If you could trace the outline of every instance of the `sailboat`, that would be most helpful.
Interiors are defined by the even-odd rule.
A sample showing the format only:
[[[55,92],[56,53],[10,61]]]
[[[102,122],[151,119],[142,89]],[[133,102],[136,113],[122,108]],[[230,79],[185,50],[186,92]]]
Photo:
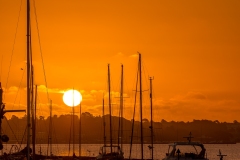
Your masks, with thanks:
[[[112,138],[112,124],[111,107],[111,93],[110,76],[110,65],[108,65],[108,92],[109,108],[110,120],[109,118],[110,128],[110,144],[108,145],[106,144],[105,129],[105,122],[104,115],[103,115],[104,125],[104,144],[101,148],[100,146],[99,155],[95,158],[98,160],[104,160],[102,159],[111,160],[123,160],[124,158],[123,154],[124,154],[121,149],[119,145],[113,145]],[[104,99],[103,101],[103,114],[104,114]]]
[[[28,159],[30,159],[30,155],[32,151],[30,148],[30,131],[31,127],[30,116],[31,98],[32,82],[32,77],[31,75],[33,70],[32,69],[32,63],[31,50],[30,41],[31,43],[30,25],[30,4],[29,0],[27,0],[27,146],[21,151],[10,155],[4,154],[3,157],[9,159],[21,159],[25,157]],[[14,110],[10,111],[4,110],[4,105],[2,102],[2,92],[3,92],[2,88],[0,89],[1,95],[1,114],[2,116],[7,112],[15,112],[26,111],[24,110]],[[3,117],[1,117],[2,120]]]
[[[31,108],[33,105],[33,71],[32,58],[31,35],[30,16],[30,0],[26,0],[26,12],[27,10],[26,19],[26,38],[27,42],[26,49],[26,53],[27,61],[26,59],[27,69],[27,75],[26,79],[27,87],[26,85],[27,94],[27,98],[26,96],[27,101],[27,105],[26,110],[4,110],[5,105],[3,104],[2,99],[2,93],[3,91],[0,84],[1,109],[1,113],[2,117],[6,112],[26,112],[27,118],[27,142],[26,147],[22,150],[14,153],[8,154],[6,153],[0,157],[0,158],[7,159],[15,159],[13,160],[20,159],[28,159],[26,160],[35,159],[44,159],[48,156],[44,156],[35,154],[35,139],[35,135],[32,136],[33,146],[34,151],[30,148],[31,132],[31,128],[33,128],[33,130],[32,134],[36,134],[34,132],[35,127],[34,122],[35,115],[32,115],[32,125],[31,122]]]
[[[7,153],[1,157],[0,158],[1,159],[22,159],[24,158],[28,160],[32,159],[36,160],[53,159],[57,159],[59,158],[67,160],[68,159],[93,159],[93,157],[88,157],[82,156],[81,157],[79,152],[79,157],[69,156],[58,156],[52,155],[52,149],[50,145],[50,155],[39,155],[35,153],[35,148],[33,151],[30,147],[31,130],[32,126],[34,129],[34,124],[31,124],[31,107],[33,104],[33,72],[32,57],[31,36],[30,15],[30,0],[26,0],[26,8],[27,12],[26,17],[26,36],[27,43],[26,48],[26,53],[27,61],[26,59],[27,65],[27,75],[26,79],[27,87],[27,105],[26,109],[27,121],[27,142],[26,146],[22,151],[15,153],[7,154]],[[2,102],[2,98],[0,99],[1,105],[0,111],[2,111],[2,115],[6,112],[8,111],[4,110],[4,105]],[[4,137],[6,137],[6,142],[8,137],[4,136],[1,135],[0,142],[0,151],[1,149],[2,140],[4,143]],[[0,85],[0,94],[1,92],[0,98],[2,94],[2,89]],[[51,122],[50,123],[50,129],[52,129]],[[50,122],[52,116],[50,114]],[[1,116],[0,118],[0,123],[1,121]],[[52,137],[50,136],[50,141]],[[18,157],[14,155],[19,155]],[[34,145],[33,143],[33,147],[34,149]],[[51,104],[51,100],[50,103],[48,104]],[[31,133],[34,134],[34,133],[35,132]],[[50,111],[51,113],[51,108]]]
[[[144,147],[143,122],[143,116],[142,97],[142,64],[141,53],[138,52],[139,55],[138,64],[137,80],[136,87],[135,99],[133,115],[132,124],[131,139],[130,146],[130,150],[129,159],[134,159],[131,157],[132,151],[133,137],[135,118],[136,103],[137,97],[137,92],[139,92],[139,100],[140,118],[140,144],[141,148],[140,150],[141,158],[138,158],[142,160],[147,158],[144,158]],[[149,78],[150,82],[150,104],[151,118],[150,123],[151,123],[149,127],[151,131],[151,145],[148,146],[148,147],[151,151],[151,160],[155,159],[154,158],[153,149],[154,149],[153,142],[153,128],[152,111],[152,83],[153,77],[151,77]],[[133,158],[136,160],[139,160],[137,159]]]
[[[139,53],[138,70],[136,88],[136,92],[137,90],[138,84],[138,77],[139,79],[139,89],[140,99],[139,97],[140,103],[139,101],[140,107],[140,143],[141,147],[140,151],[141,155],[141,159],[143,160],[144,155],[143,144],[143,126],[142,109],[142,77],[141,73],[142,75],[141,60],[141,54]],[[135,100],[133,116],[132,127],[131,139],[130,146],[130,150],[129,159],[132,159],[131,154],[132,151],[133,137],[135,117],[136,98],[136,94],[137,92],[135,94]]]

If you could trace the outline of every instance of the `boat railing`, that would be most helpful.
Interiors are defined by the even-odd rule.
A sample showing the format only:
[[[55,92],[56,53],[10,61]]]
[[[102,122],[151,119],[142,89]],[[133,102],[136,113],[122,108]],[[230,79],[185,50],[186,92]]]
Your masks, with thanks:
[[[9,151],[9,154],[11,154],[18,151],[18,146],[16,145],[12,145]],[[13,150],[14,150],[14,151],[13,152]]]

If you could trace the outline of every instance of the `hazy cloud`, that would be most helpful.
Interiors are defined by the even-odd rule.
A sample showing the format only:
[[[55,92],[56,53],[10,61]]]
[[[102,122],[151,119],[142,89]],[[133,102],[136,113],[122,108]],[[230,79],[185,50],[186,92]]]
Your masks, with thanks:
[[[212,92],[210,97],[207,93],[195,92],[187,92],[186,94],[178,95],[172,97],[168,99],[156,98],[153,99],[153,112],[155,121],[160,121],[161,119],[179,121],[190,121],[194,119],[206,119],[213,120],[217,119],[221,121],[221,117],[226,120],[231,121],[240,114],[240,105],[239,101],[233,100],[228,97],[220,99],[212,98],[214,95]],[[109,115],[108,98],[108,92],[105,90],[80,90],[83,97],[82,106],[82,112],[89,112],[96,116],[101,115],[102,113],[102,103],[103,97],[105,100],[105,113]],[[59,115],[64,114],[68,114],[71,112],[71,108],[66,106],[62,101],[63,94],[67,89],[52,88],[48,88],[49,96],[52,101],[53,114]],[[15,98],[18,87],[10,87],[7,93],[16,93],[7,95],[5,100],[8,109],[15,108],[22,109],[26,108],[26,98],[22,95],[21,91],[24,91],[24,95],[26,94],[23,88],[21,88],[19,93],[21,93],[18,97],[20,98],[15,101],[15,104],[10,101]],[[43,97],[46,93],[46,88],[43,84],[38,87],[39,94],[38,101],[38,108],[37,115],[44,115],[46,118],[49,114],[49,105],[47,99]],[[133,115],[134,105],[134,98],[130,96],[126,93],[124,93],[124,97],[131,97],[124,99],[124,117],[128,119],[132,119]],[[111,91],[112,103],[112,114],[116,116],[119,114],[119,102],[120,93],[117,91]],[[150,111],[149,100],[145,99],[143,106],[143,116],[149,119],[150,117]],[[139,100],[137,100],[135,114],[139,119]],[[19,113],[20,116],[25,114]],[[9,114],[10,116],[13,114]]]
[[[117,56],[123,56],[125,55],[121,52],[119,52],[118,51]]]
[[[202,100],[206,99],[206,96],[204,94],[197,92],[188,92],[186,96],[185,95],[185,99],[197,99]]]
[[[16,94],[14,93],[18,92],[19,88],[15,86],[11,86],[6,92],[8,94]]]
[[[134,58],[139,57],[139,54],[132,54],[134,55],[130,55],[129,57],[133,57]]]

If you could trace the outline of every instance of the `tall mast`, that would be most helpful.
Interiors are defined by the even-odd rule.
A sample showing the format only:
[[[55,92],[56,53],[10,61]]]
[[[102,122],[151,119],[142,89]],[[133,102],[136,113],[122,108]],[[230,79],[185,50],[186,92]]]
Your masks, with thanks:
[[[119,124],[118,128],[119,126],[118,131],[118,147],[121,143],[121,149],[122,147],[122,137],[123,133],[122,135],[123,131],[122,133],[123,128],[121,127],[123,127],[122,123],[123,111],[123,65],[121,65],[121,77],[120,92],[120,103],[119,107],[120,105],[119,110]]]
[[[108,89],[109,95],[109,107],[110,121],[110,141],[111,155],[112,153],[112,128],[111,113],[111,92],[110,77],[110,66],[108,63],[108,87],[109,91]]]
[[[34,103],[33,107],[34,106],[32,114],[32,138],[33,152],[33,160],[35,159],[35,151],[36,137],[36,112],[37,98],[37,84],[35,87],[35,98]]]
[[[52,156],[52,100],[50,100],[50,120],[49,124],[50,122],[49,127],[49,133],[50,131],[49,136],[50,152],[50,156]]]
[[[80,107],[79,120],[79,159],[81,159],[81,104],[80,102]]]
[[[150,125],[151,133],[151,146],[152,160],[153,160],[153,147],[154,149],[153,144],[153,126],[152,111],[152,82],[153,78],[151,77],[149,78],[150,82],[150,102],[151,116],[151,127]]]
[[[73,157],[75,155],[75,151],[74,150],[75,150],[75,146],[74,141],[75,143],[75,137],[74,132],[75,134],[74,120],[74,113],[75,115],[74,111],[75,113],[74,108],[75,107],[74,104],[75,106],[74,101],[74,87],[73,90],[73,97],[71,98],[73,98],[72,102],[73,100],[72,113],[72,118],[73,130]]]
[[[137,76],[136,87],[135,85],[136,89],[134,101],[134,108],[133,112],[132,127],[131,135],[130,150],[129,159],[131,159],[132,148],[133,140],[134,127],[135,119],[136,106],[137,94],[138,90],[138,86],[139,72],[139,68],[138,66]]]
[[[142,73],[141,68],[141,55],[139,52],[139,78],[140,82],[139,80],[140,84],[139,82],[140,92],[140,117],[141,121],[140,119],[141,125],[141,159],[143,160],[143,125],[142,118],[143,120],[142,115],[142,76],[141,71]]]
[[[124,145],[122,145],[123,141],[123,65],[121,65],[121,83],[120,98],[120,114],[121,112],[120,117],[120,126],[121,124],[120,129],[120,138],[121,150],[123,150],[122,146]]]
[[[30,0],[27,0],[27,159],[29,160],[30,158],[30,130],[31,126],[30,119],[30,104],[31,106],[30,99],[30,95],[31,93],[30,88],[30,84],[31,68],[31,64],[30,60],[31,62],[30,49]]]
[[[34,113],[35,115],[34,108],[34,101],[33,86],[34,88],[33,83],[34,81],[33,76],[34,78],[33,73],[33,67],[32,65],[31,72],[31,83],[30,81],[31,85],[30,83],[31,88],[30,86],[31,93],[30,97],[31,107],[31,114],[30,116],[32,117],[30,117],[32,121],[31,124],[32,122],[32,141],[33,157],[32,157],[34,160],[35,150],[35,134],[34,136],[35,132],[34,134],[35,131],[34,126],[35,128],[34,121],[34,116],[35,118]]]
[[[105,129],[106,125],[105,118],[104,114],[105,116],[104,109],[104,94],[103,97],[103,107],[102,105],[103,109],[103,118],[102,116],[103,120],[103,134],[104,142],[104,146],[106,146],[106,136]]]

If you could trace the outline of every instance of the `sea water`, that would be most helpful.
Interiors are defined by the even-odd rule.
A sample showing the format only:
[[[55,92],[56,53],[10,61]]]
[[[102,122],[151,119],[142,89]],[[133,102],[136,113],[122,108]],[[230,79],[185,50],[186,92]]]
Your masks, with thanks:
[[[206,144],[204,145],[206,149],[207,157],[211,160],[218,160],[220,159],[219,154],[219,149],[223,155],[228,155],[223,158],[225,160],[240,160],[240,143],[236,143],[238,144]],[[52,151],[53,155],[66,156],[71,156],[73,153],[73,148],[76,155],[79,155],[79,144],[53,144],[51,148],[48,144],[37,144],[36,147],[36,153],[40,154],[40,150],[43,155],[50,154],[50,151]],[[84,156],[96,156],[99,154],[99,150],[102,145],[103,144],[82,144],[81,147],[81,155]],[[162,160],[165,156],[168,151],[168,144],[154,144],[154,159],[157,159]],[[138,144],[133,144],[132,147],[131,157],[134,158],[141,158],[141,146]],[[2,153],[4,152],[9,153],[11,149],[12,151],[10,152],[15,152],[20,146],[20,145],[4,144],[4,150],[3,148]],[[151,158],[151,150],[148,148],[149,144],[144,144],[144,158],[147,159]],[[124,158],[128,158],[130,154],[130,145],[128,144],[124,144],[123,146]],[[27,145],[21,145],[21,149],[22,148],[23,148]]]

